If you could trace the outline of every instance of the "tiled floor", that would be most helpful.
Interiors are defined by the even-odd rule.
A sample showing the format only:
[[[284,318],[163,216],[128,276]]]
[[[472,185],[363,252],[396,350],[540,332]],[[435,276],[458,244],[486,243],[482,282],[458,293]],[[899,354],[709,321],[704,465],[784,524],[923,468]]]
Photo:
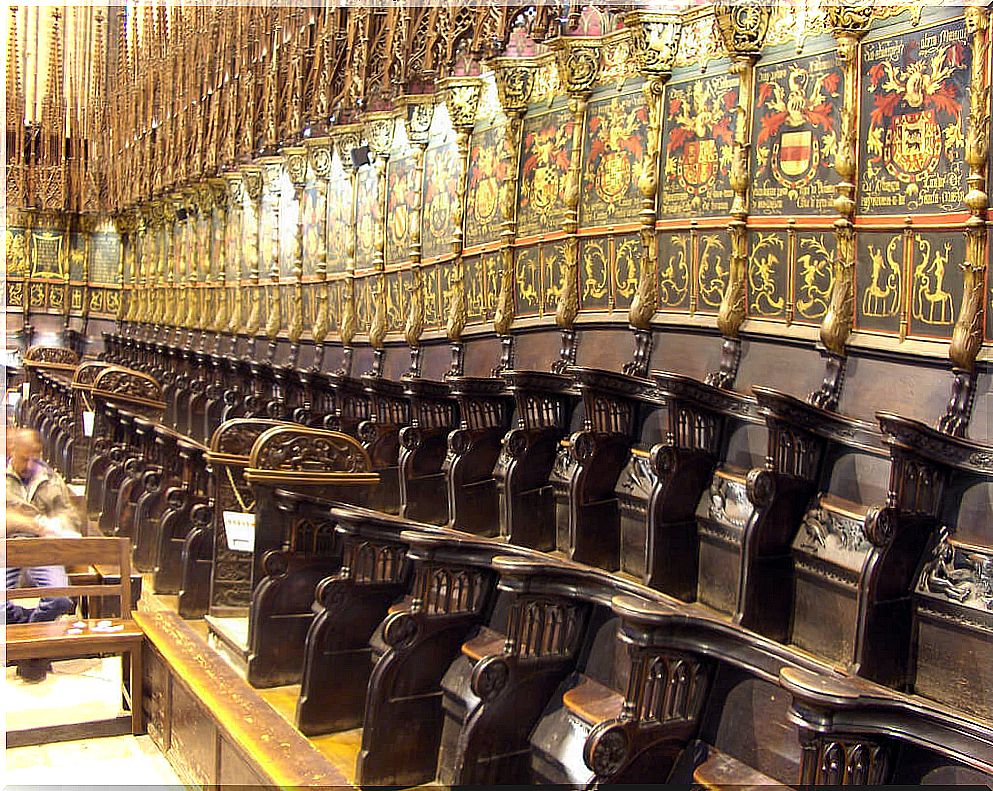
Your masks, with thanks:
[[[147,736],[136,737],[128,735],[5,749],[4,785],[7,789],[18,786],[155,785],[182,787],[180,782],[165,758]],[[27,683],[18,678],[13,666],[6,668],[3,692],[3,705],[7,731],[49,725],[70,724],[113,717],[122,713],[120,694],[121,674],[120,657],[102,659],[84,659],[56,662],[45,681],[38,683]]]

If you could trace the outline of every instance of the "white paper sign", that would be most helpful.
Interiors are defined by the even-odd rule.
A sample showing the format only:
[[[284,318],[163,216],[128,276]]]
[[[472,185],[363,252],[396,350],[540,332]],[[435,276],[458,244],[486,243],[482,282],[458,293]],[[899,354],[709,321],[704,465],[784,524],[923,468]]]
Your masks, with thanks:
[[[30,395],[30,383],[25,381],[22,385],[22,396],[24,399],[28,399]]]
[[[82,411],[83,429],[83,435],[86,437],[92,437],[94,431],[95,411]]]
[[[233,551],[250,552],[254,551],[255,525],[255,515],[250,513],[223,511],[223,517],[228,548]]]

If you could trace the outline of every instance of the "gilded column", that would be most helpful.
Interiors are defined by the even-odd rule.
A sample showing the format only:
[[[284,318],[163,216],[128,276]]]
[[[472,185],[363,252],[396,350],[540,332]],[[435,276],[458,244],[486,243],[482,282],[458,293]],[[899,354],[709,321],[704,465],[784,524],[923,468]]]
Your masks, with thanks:
[[[288,321],[288,336],[291,343],[289,365],[295,367],[298,361],[299,347],[304,327],[303,304],[303,251],[304,215],[303,207],[304,191],[307,179],[308,163],[307,149],[303,146],[283,147],[282,153],[285,158],[288,176],[294,189],[294,198],[297,208],[297,220],[291,257],[293,278]]]
[[[681,34],[681,20],[679,15],[648,11],[635,11],[625,16],[625,25],[631,29],[631,47],[644,80],[643,92],[648,113],[648,129],[643,169],[637,183],[643,204],[639,213],[642,253],[638,287],[629,312],[629,321],[635,332],[635,350],[632,362],[624,367],[625,374],[647,376],[652,345],[651,321],[658,307],[658,236],[656,231],[658,183],[664,87],[671,74]]]
[[[455,257],[451,265],[453,269],[453,288],[446,327],[446,333],[451,345],[452,357],[449,375],[462,376],[464,367],[464,348],[461,337],[467,322],[467,309],[464,268],[462,255],[464,247],[464,223],[466,204],[470,134],[474,125],[481,94],[481,83],[478,78],[466,77],[452,77],[444,81],[443,86],[447,108],[456,136],[459,166],[456,203],[452,218],[453,226],[452,251]]]
[[[259,160],[263,170],[264,192],[271,210],[267,219],[270,225],[267,229],[269,236],[268,254],[269,266],[269,278],[265,333],[269,341],[266,357],[266,362],[272,363],[277,345],[279,332],[282,326],[282,308],[279,282],[281,249],[280,228],[281,181],[284,163],[283,157],[277,156],[267,156]]]
[[[988,166],[990,113],[990,12],[983,3],[973,2],[965,8],[966,25],[972,39],[972,68],[969,97],[970,101],[965,156],[969,170],[968,181],[969,189],[965,199],[970,216],[966,223],[966,260],[963,264],[963,291],[960,312],[953,331],[949,354],[955,376],[951,398],[945,414],[939,421],[939,429],[957,436],[966,434],[974,403],[976,383],[975,362],[983,341],[987,293],[985,284],[987,231],[986,226],[988,203],[986,176]]]
[[[314,249],[308,252],[314,256],[314,269],[316,281],[313,287],[314,319],[312,329],[312,337],[315,344],[315,355],[311,370],[318,371],[322,369],[325,349],[324,345],[330,328],[329,303],[327,289],[327,236],[329,232],[340,233],[342,229],[327,229],[327,207],[328,185],[332,164],[332,154],[331,139],[327,137],[307,139],[306,144],[311,167],[315,173],[318,197],[317,204],[317,215],[320,219],[321,233],[317,235]]]
[[[339,375],[351,376],[353,349],[352,345],[357,327],[355,297],[356,211],[357,170],[352,158],[352,150],[358,146],[359,140],[357,127],[343,130],[336,130],[334,135],[335,147],[348,175],[349,183],[349,213],[348,228],[344,230],[346,237],[346,270],[341,303],[341,315],[339,321],[339,331],[343,349],[343,357]]]
[[[828,308],[820,328],[820,338],[827,352],[827,366],[824,382],[808,399],[813,405],[832,410],[837,406],[843,377],[847,341],[853,327],[854,319],[856,242],[854,221],[858,147],[859,43],[868,30],[873,18],[872,2],[832,5],[827,8],[827,16],[837,43],[836,59],[843,73],[843,91],[840,112],[841,127],[834,168],[841,179],[835,188],[834,208],[839,215],[834,224],[835,250],[832,287]]]
[[[409,296],[409,308],[404,330],[405,337],[411,352],[410,376],[420,376],[420,339],[424,329],[425,298],[423,273],[421,269],[422,253],[422,234],[424,161],[434,110],[434,95],[407,96],[405,103],[405,126],[408,139],[413,148],[414,170],[414,182],[416,186],[416,201],[411,220],[410,247],[409,252],[412,280]]]
[[[504,127],[501,157],[507,176],[500,186],[499,203],[502,221],[500,235],[501,278],[494,319],[494,330],[501,339],[502,350],[500,363],[493,373],[513,368],[513,340],[511,331],[515,316],[515,275],[514,242],[516,238],[516,214],[518,198],[518,164],[524,115],[531,97],[534,69],[534,62],[513,58],[499,58],[492,62],[500,102],[508,121]]]
[[[223,178],[216,177],[209,180],[218,227],[213,237],[216,248],[216,282],[213,289],[215,309],[210,328],[215,335],[212,354],[216,355],[219,353],[222,334],[226,332],[229,319],[229,303],[227,287],[227,265],[229,230],[227,183]]]
[[[262,287],[260,283],[261,257],[261,247],[259,238],[261,229],[262,168],[252,165],[240,167],[243,177],[245,193],[249,200],[248,207],[243,216],[243,238],[245,262],[248,268],[249,285],[248,290],[248,312],[244,328],[244,332],[252,344],[249,359],[253,356],[258,334],[261,328],[261,313]]]
[[[372,163],[377,177],[377,199],[380,207],[379,218],[374,235],[373,265],[376,272],[373,289],[373,312],[369,334],[369,339],[374,351],[373,375],[380,376],[382,372],[382,364],[385,337],[387,333],[385,263],[385,252],[387,191],[386,168],[391,149],[395,124],[395,118],[390,113],[370,113],[364,119],[364,130],[373,159]]]
[[[233,262],[235,275],[232,282],[227,285],[229,312],[225,331],[231,336],[228,353],[233,356],[236,352],[237,340],[242,328],[242,304],[243,298],[241,284],[243,273],[242,264],[245,238],[243,219],[244,182],[242,173],[235,171],[227,171],[223,175],[227,193],[228,207],[226,229],[226,261]]]
[[[555,320],[561,331],[562,341],[559,359],[552,366],[553,372],[561,372],[575,362],[577,349],[574,325],[579,309],[578,276],[579,252],[578,225],[583,137],[588,100],[594,84],[600,73],[600,49],[598,40],[562,37],[558,40],[556,52],[560,79],[569,97],[568,102],[573,124],[570,160],[564,190],[565,219],[562,227],[566,235]]]
[[[731,245],[731,251],[728,282],[718,311],[717,324],[724,338],[720,371],[707,377],[710,383],[722,387],[732,387],[736,378],[740,356],[740,328],[746,316],[746,286],[748,259],[748,243],[747,226],[750,174],[751,126],[755,65],[759,58],[771,15],[771,7],[762,0],[719,0],[713,4],[717,27],[732,62],[730,71],[739,77],[739,87],[730,182],[734,195],[728,229]]]

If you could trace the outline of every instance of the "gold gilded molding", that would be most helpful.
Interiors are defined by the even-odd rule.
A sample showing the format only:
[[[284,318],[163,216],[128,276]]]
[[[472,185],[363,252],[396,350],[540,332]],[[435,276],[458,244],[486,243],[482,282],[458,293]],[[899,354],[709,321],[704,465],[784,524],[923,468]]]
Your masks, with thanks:
[[[311,166],[316,176],[318,195],[318,215],[322,218],[321,225],[323,232],[317,242],[315,253],[314,269],[317,281],[315,288],[314,305],[315,312],[312,333],[313,341],[319,345],[324,343],[330,328],[329,307],[327,288],[327,244],[326,235],[330,229],[326,228],[328,183],[331,174],[333,153],[332,140],[327,137],[309,139],[306,144]]]
[[[462,256],[464,240],[464,224],[467,188],[469,147],[470,136],[479,105],[483,85],[478,78],[464,77],[452,77],[442,83],[449,115],[456,133],[456,142],[460,170],[457,181],[457,196],[452,219],[453,226],[452,251],[455,256],[452,266],[452,290],[446,326],[446,337],[453,342],[460,342],[468,319],[468,307],[466,298],[465,273]]]
[[[967,28],[972,38],[972,69],[969,98],[970,102],[965,157],[969,170],[968,180],[969,190],[964,201],[971,214],[966,223],[966,259],[962,266],[964,279],[961,309],[953,331],[949,353],[950,360],[956,369],[972,372],[983,341],[985,321],[986,299],[985,279],[986,263],[985,252],[987,235],[986,224],[988,201],[986,178],[988,164],[990,112],[990,12],[985,6],[973,3],[965,9]]]
[[[410,246],[409,251],[412,279],[409,297],[409,307],[404,328],[404,338],[411,348],[418,346],[424,330],[425,312],[424,278],[421,270],[422,252],[421,230],[423,210],[423,194],[424,160],[434,113],[435,102],[433,94],[406,97],[404,123],[408,139],[413,149],[413,169],[416,188],[415,204],[411,219]]]
[[[563,330],[572,330],[579,311],[578,276],[579,240],[577,236],[581,175],[581,165],[586,112],[590,93],[599,76],[601,62],[599,40],[578,38],[560,38],[554,43],[560,79],[569,96],[568,104],[573,120],[571,154],[563,194],[565,213],[563,229],[567,235],[563,251],[560,286],[556,304],[555,323]]]
[[[716,24],[726,49],[732,60],[731,72],[739,77],[739,86],[733,156],[729,181],[734,193],[728,230],[732,248],[730,259],[728,284],[723,295],[717,318],[717,326],[726,338],[736,338],[746,315],[746,283],[748,256],[747,216],[750,175],[751,124],[755,68],[768,28],[771,8],[761,0],[719,0],[714,6]]]
[[[501,271],[500,286],[495,308],[494,330],[499,336],[509,336],[515,317],[514,294],[515,275],[514,244],[516,236],[516,221],[518,174],[517,162],[520,149],[524,115],[531,97],[535,62],[508,58],[499,58],[492,61],[498,97],[507,119],[503,132],[501,157],[508,176],[500,187],[499,204],[501,214],[500,247]]]
[[[369,113],[364,118],[363,127],[373,160],[372,165],[375,170],[377,185],[377,200],[380,206],[380,212],[374,236],[373,259],[373,266],[376,272],[372,277],[371,291],[373,310],[369,333],[370,342],[374,349],[382,350],[388,329],[385,272],[385,258],[387,202],[387,190],[386,167],[391,151],[396,120],[392,113]]]
[[[839,216],[835,223],[835,250],[832,288],[828,308],[820,329],[820,338],[825,347],[835,355],[843,355],[854,324],[854,281],[856,249],[854,224],[858,138],[859,42],[868,30],[872,20],[872,1],[833,5],[828,8],[828,19],[837,43],[836,57],[843,74],[843,92],[840,112],[841,130],[836,154],[835,169],[841,179],[835,189],[834,207]]]

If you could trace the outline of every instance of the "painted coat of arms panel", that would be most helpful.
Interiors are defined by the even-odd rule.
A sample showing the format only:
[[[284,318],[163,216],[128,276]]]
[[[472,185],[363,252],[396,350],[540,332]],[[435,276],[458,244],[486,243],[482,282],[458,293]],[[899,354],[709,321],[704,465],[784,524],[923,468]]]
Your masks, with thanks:
[[[411,226],[416,218],[418,186],[415,182],[415,173],[413,157],[408,156],[391,158],[388,164],[387,181],[387,206],[386,264],[395,264],[407,261],[410,257]]]
[[[724,73],[695,78],[690,82],[667,85],[664,103],[662,162],[663,172],[660,184],[659,216],[680,218],[720,216],[729,214],[733,199],[730,179],[735,121],[734,110],[738,103],[738,77]]]
[[[454,141],[429,149],[425,156],[425,181],[423,190],[422,232],[423,258],[432,258],[451,253],[454,228],[453,220],[458,201],[458,182],[460,171],[458,159],[458,150]]]
[[[346,177],[330,180],[328,187],[327,226],[326,242],[327,246],[327,267],[329,273],[345,271],[348,254],[349,243],[354,243],[354,239],[349,238],[352,232],[351,222],[353,209],[351,184]]]
[[[503,220],[500,208],[500,190],[508,174],[508,162],[502,157],[504,127],[487,127],[473,132],[469,165],[467,203],[466,246],[471,247],[495,241],[499,238],[500,227]]]
[[[863,146],[857,211],[864,214],[940,213],[963,210],[962,202],[967,190],[964,154],[971,52],[962,20],[864,43],[862,51],[861,141]]]
[[[526,118],[524,123],[519,205],[518,212],[518,237],[523,238],[560,230],[566,213],[562,197],[571,156],[573,122],[567,110],[563,108],[541,115],[533,115]]]
[[[594,227],[636,221],[641,202],[638,181],[645,163],[645,139],[647,127],[647,109],[640,91],[591,102],[588,109],[584,157],[580,220],[582,227]]]
[[[378,180],[374,169],[370,165],[360,169],[357,180],[357,194],[356,198],[357,220],[355,262],[356,270],[368,269],[373,266],[376,230],[382,214],[378,191]]]
[[[753,131],[754,151],[751,212],[758,215],[815,215],[833,213],[834,185],[838,180],[834,165],[840,127],[839,113],[843,76],[832,52],[780,63],[760,64],[756,71],[757,96]]]

